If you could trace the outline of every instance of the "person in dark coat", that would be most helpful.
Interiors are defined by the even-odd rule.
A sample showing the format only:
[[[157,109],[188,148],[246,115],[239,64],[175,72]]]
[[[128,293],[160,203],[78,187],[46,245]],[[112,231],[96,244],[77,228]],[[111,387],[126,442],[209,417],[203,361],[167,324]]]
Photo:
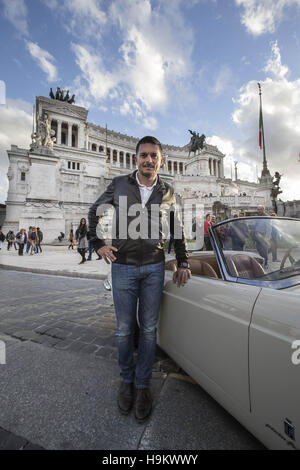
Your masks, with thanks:
[[[88,249],[88,245],[87,234],[88,230],[87,228],[86,219],[82,218],[76,232],[75,236],[78,243],[78,251],[80,254],[82,258],[81,262],[78,264],[82,264],[87,261],[85,255]]]
[[[41,254],[42,252],[41,245],[40,245],[43,239],[43,233],[40,229],[39,226],[37,229],[38,241],[36,245],[37,253],[38,253],[40,249]]]
[[[74,244],[74,236],[73,229],[70,229],[69,238],[70,246],[69,244],[68,249],[72,248],[72,250],[73,250],[75,242]]]
[[[0,233],[0,251],[2,248],[2,244],[5,240],[5,236],[1,230]]]
[[[26,245],[27,241],[27,236],[26,231],[25,229],[21,229],[20,232],[17,233],[16,237],[16,241],[19,247],[19,249],[18,253],[21,257],[23,254],[24,246]]]

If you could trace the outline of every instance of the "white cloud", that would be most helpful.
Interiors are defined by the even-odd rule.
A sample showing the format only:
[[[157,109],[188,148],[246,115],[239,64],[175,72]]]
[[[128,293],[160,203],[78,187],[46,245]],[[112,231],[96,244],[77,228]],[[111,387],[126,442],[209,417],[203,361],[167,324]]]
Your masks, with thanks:
[[[1,203],[5,201],[8,188],[8,181],[6,176],[8,167],[8,159],[6,150],[10,149],[11,144],[24,148],[28,148],[30,143],[30,138],[32,126],[32,105],[21,100],[12,100],[8,99],[6,105],[1,105],[0,120],[0,201]]]
[[[272,50],[272,55],[263,71],[267,72],[266,73],[270,72],[274,77],[278,79],[283,78],[286,76],[289,70],[287,66],[283,65],[282,64],[281,60],[281,56],[277,41],[275,41],[275,42],[271,44]]]
[[[298,159],[300,148],[300,80],[288,81],[287,76],[288,68],[281,64],[281,54],[276,42],[272,47],[272,57],[268,62],[264,72],[272,74],[261,82],[262,90],[263,113],[267,160],[269,169],[272,175],[277,171],[283,174],[281,185],[283,190],[282,199],[300,199],[300,188],[299,184],[300,166]],[[244,140],[238,147],[238,153],[243,161],[253,167],[258,164],[260,176],[263,155],[258,145],[258,133],[259,99],[257,81],[250,81],[240,89],[239,97],[236,101],[237,107],[232,116],[233,120],[242,131],[245,136]]]
[[[164,112],[169,104],[179,97],[176,90],[193,70],[191,57],[193,48],[193,33],[186,23],[181,9],[185,4],[183,0],[175,0],[167,3],[161,0],[154,3],[149,0],[112,0],[104,13],[104,0],[98,0],[63,0],[59,4],[54,0],[49,4],[44,0],[44,3],[55,10],[67,12],[69,16],[66,20],[68,31],[76,36],[76,44],[71,45],[80,71],[80,76],[76,77],[77,98],[82,101],[103,105],[103,100],[112,101],[104,104],[124,114],[130,114],[141,123],[148,116],[149,112]],[[109,39],[111,50],[104,49],[103,38]]]
[[[4,7],[4,15],[13,25],[20,34],[24,36],[28,36],[27,10],[27,8],[24,0],[2,0]]]
[[[158,126],[157,120],[153,117],[146,117],[143,122],[145,128],[151,130],[156,130]]]
[[[248,32],[256,36],[266,33],[274,33],[276,27],[283,19],[284,10],[288,7],[295,5],[299,7],[300,5],[300,0],[235,0],[237,5],[243,7],[244,11],[241,18],[241,22],[246,28]]]
[[[107,20],[106,12],[102,9],[103,1],[101,0],[63,0],[58,2],[58,0],[42,0],[45,5],[52,9],[56,13],[58,18],[63,14],[64,21],[64,25],[67,31],[72,34],[78,39],[78,36],[85,38],[101,39],[103,30]]]
[[[234,146],[231,140],[225,138],[225,139],[219,136],[213,135],[215,136],[208,137],[206,138],[206,142],[210,145],[217,146],[220,151],[224,154],[229,157],[233,157],[234,151]]]
[[[214,86],[211,91],[217,95],[223,92],[225,88],[229,85],[233,77],[233,74],[231,68],[227,65],[222,65],[216,77]]]
[[[78,44],[72,44],[72,49],[75,53],[77,65],[80,67],[82,74],[82,78],[87,82],[89,91],[91,96],[98,101],[106,98],[109,92],[116,84],[116,76],[113,74],[105,70],[101,56],[89,52],[87,48]]]
[[[58,78],[57,68],[53,63],[55,60],[53,56],[47,51],[39,47],[38,44],[28,41],[27,40],[26,45],[28,50],[43,72],[45,72],[47,76],[47,80],[50,82],[56,81]]]

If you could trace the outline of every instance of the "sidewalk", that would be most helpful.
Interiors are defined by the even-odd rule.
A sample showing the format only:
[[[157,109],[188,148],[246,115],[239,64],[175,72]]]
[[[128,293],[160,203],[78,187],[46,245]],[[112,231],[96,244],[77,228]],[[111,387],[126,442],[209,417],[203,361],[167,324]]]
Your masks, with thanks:
[[[23,256],[19,256],[17,251],[13,246],[8,252],[5,244],[0,251],[0,268],[4,269],[43,274],[94,279],[106,279],[111,267],[103,259],[98,261],[96,253],[92,253],[92,260],[80,265],[81,258],[76,248],[68,250],[68,246],[62,246],[42,245],[42,253],[31,255],[24,252]],[[166,260],[175,258],[174,252],[169,254],[165,252],[165,256]]]
[[[13,246],[8,252],[4,245],[0,252],[0,267],[3,269],[12,269],[18,271],[67,276],[72,277],[78,277],[96,279],[105,279],[110,270],[110,265],[106,264],[104,260],[97,260],[97,255],[93,252],[92,260],[80,265],[81,257],[75,248],[69,251],[67,246],[58,246],[42,245],[43,252],[34,255],[26,254],[19,256],[17,251]]]

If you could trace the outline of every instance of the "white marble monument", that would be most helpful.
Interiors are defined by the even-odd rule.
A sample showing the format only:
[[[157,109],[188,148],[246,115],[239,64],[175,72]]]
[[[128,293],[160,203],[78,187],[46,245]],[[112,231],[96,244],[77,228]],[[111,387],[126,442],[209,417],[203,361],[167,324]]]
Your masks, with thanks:
[[[7,151],[9,159],[9,168],[8,172],[9,186],[6,204],[6,218],[2,228],[5,234],[10,230],[27,229],[31,225],[40,227],[44,234],[44,242],[52,242],[61,231],[68,235],[70,228],[76,228],[81,217],[87,217],[89,207],[104,190],[114,176],[131,172],[135,169],[134,159],[136,146],[138,139],[87,122],[88,109],[52,98],[36,97],[36,128],[32,134],[32,143],[30,149],[21,149],[14,145]],[[271,183],[265,182],[261,184],[238,180],[234,181],[224,177],[224,155],[214,146],[205,144],[201,151],[188,157],[189,150],[188,145],[182,147],[163,145],[166,162],[160,172],[161,176],[174,185],[175,190],[182,202],[197,199],[203,206],[205,212],[211,212],[217,204],[225,207],[218,212],[220,216],[230,215],[241,210],[254,214],[259,203],[271,209],[270,191]]]

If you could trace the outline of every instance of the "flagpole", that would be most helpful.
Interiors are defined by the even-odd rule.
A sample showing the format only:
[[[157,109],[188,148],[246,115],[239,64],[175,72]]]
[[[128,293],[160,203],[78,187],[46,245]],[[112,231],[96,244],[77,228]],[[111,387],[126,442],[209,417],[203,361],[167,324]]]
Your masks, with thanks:
[[[268,171],[266,156],[265,145],[264,128],[263,123],[262,104],[262,98],[261,85],[262,84],[258,83],[259,92],[260,104],[260,121],[262,134],[263,148],[263,170],[262,175],[265,175],[269,173],[269,169]]]

